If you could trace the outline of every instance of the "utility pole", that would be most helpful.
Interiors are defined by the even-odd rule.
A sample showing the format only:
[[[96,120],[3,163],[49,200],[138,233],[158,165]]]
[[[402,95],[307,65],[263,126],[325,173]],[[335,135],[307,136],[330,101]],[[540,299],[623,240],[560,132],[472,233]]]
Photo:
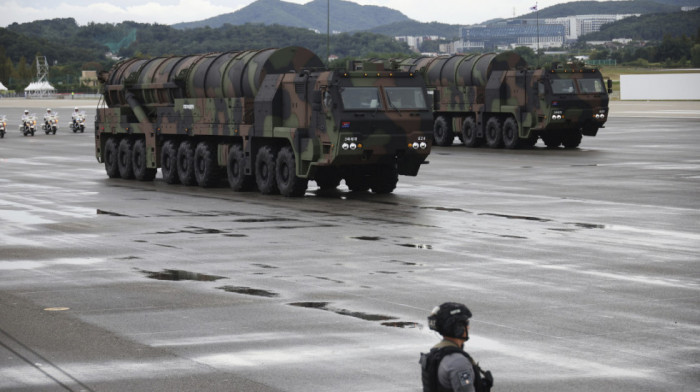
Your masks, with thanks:
[[[330,12],[330,0],[327,0],[327,50],[326,63],[329,67],[330,63]]]

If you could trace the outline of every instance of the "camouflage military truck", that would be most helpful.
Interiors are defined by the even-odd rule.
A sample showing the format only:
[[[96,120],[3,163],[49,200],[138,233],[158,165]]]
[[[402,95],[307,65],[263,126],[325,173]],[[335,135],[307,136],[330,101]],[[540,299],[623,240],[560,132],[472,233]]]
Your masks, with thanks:
[[[608,93],[612,92],[609,80],[607,92],[600,72],[596,69],[567,69],[563,68],[528,70],[526,62],[515,52],[476,54],[413,58],[400,61],[397,65],[400,70],[422,73],[433,97],[434,123],[434,142],[442,147],[452,145],[456,134],[467,147],[475,147],[484,143],[492,148],[504,147],[514,149],[523,146],[533,147],[540,137],[548,147],[576,148],[581,143],[582,135],[595,136],[599,128],[603,128],[608,116]]]
[[[320,59],[309,50],[299,47],[284,48],[149,59],[128,59],[99,76],[104,86],[104,102],[97,108],[95,145],[97,161],[104,164],[108,177],[151,181],[160,167],[164,182],[207,187],[220,183],[225,177],[233,190],[240,191],[256,187],[263,194],[281,193],[286,196],[300,196],[305,193],[309,180],[314,180],[322,190],[336,188],[343,178],[351,191],[371,190],[376,193],[390,193],[395,189],[399,175],[415,176],[431,151],[432,119],[423,77],[406,72],[377,72],[373,73],[333,71],[324,68]]]

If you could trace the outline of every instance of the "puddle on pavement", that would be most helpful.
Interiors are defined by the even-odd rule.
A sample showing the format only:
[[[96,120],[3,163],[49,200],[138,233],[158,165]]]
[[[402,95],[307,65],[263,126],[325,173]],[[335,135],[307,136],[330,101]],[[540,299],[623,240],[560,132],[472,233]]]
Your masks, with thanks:
[[[469,214],[473,214],[473,212],[466,210],[458,208],[440,207],[421,207],[421,209],[430,209],[438,211],[451,212],[460,212]]]
[[[381,323],[381,325],[390,327],[403,328],[417,328],[422,329],[422,325],[420,323],[410,322],[405,322],[400,321],[396,322],[385,322]]]
[[[367,241],[378,241],[383,239],[382,237],[372,236],[359,236],[357,237],[352,237],[350,238],[360,240]]]
[[[234,222],[245,223],[259,223],[278,222],[282,222],[299,221],[298,219],[282,218],[244,218],[242,219],[238,219],[234,220]]]
[[[222,290],[229,292],[248,295],[266,297],[276,297],[280,294],[273,292],[269,291],[260,289],[256,289],[248,287],[238,286],[221,286],[216,288]]]
[[[414,262],[409,262],[398,260],[387,260],[381,262],[388,263],[395,263],[408,266],[415,266],[418,264]]]
[[[326,277],[320,276],[306,275],[306,276],[321,280],[324,280],[332,282],[341,284],[346,282]]]
[[[330,307],[328,302],[298,302],[294,303],[288,303],[292,306],[300,307],[330,311],[340,315],[348,316],[368,321],[382,321],[395,320],[396,317],[374,314],[370,314],[362,312],[351,311],[346,309],[342,309]]]
[[[605,229],[606,227],[606,225],[595,224],[581,223],[572,223],[570,222],[566,224],[571,224],[577,227],[587,229]]]
[[[156,234],[213,234],[222,234],[226,232],[216,229],[212,229],[193,226],[188,226],[183,229],[175,231],[166,231],[156,232]]]
[[[97,215],[105,215],[121,217],[127,217],[128,215],[118,213],[110,211],[103,210],[101,209],[97,209],[96,211]]]
[[[181,270],[166,269],[160,272],[156,272],[143,270],[137,270],[146,275],[146,277],[150,279],[172,281],[182,281],[186,280],[199,281],[215,281],[221,279],[226,279],[226,277],[213,275],[203,274]]]
[[[485,216],[489,216],[500,217],[510,219],[526,220],[530,221],[545,222],[551,222],[551,220],[549,219],[534,217],[528,216],[508,215],[504,214],[488,213],[481,213],[477,215]]]
[[[279,268],[279,267],[271,265],[258,263],[254,263],[251,265],[266,269],[275,269]]]
[[[426,244],[413,244],[407,243],[405,244],[397,244],[400,246],[404,247],[420,249],[424,249],[428,250],[433,249],[432,245]]]

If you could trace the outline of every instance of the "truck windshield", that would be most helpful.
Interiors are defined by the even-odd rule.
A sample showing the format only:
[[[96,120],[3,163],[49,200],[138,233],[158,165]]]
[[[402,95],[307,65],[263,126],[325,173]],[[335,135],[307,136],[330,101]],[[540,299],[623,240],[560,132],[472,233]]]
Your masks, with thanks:
[[[341,94],[343,105],[346,110],[376,110],[381,106],[378,87],[346,87],[342,89]]]
[[[551,85],[553,94],[574,94],[575,92],[573,79],[551,79]]]
[[[604,93],[605,91],[604,85],[602,79],[580,79],[576,82],[578,82],[579,89],[582,94],[595,94]]]
[[[395,109],[427,109],[422,89],[418,87],[385,87],[385,91],[387,95],[389,106]]]

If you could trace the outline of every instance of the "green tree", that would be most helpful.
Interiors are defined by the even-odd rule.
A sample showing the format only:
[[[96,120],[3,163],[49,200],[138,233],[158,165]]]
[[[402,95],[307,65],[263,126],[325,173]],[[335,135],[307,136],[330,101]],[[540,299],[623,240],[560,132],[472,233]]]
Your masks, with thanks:
[[[691,50],[691,65],[696,68],[700,68],[700,44],[694,44]]]

